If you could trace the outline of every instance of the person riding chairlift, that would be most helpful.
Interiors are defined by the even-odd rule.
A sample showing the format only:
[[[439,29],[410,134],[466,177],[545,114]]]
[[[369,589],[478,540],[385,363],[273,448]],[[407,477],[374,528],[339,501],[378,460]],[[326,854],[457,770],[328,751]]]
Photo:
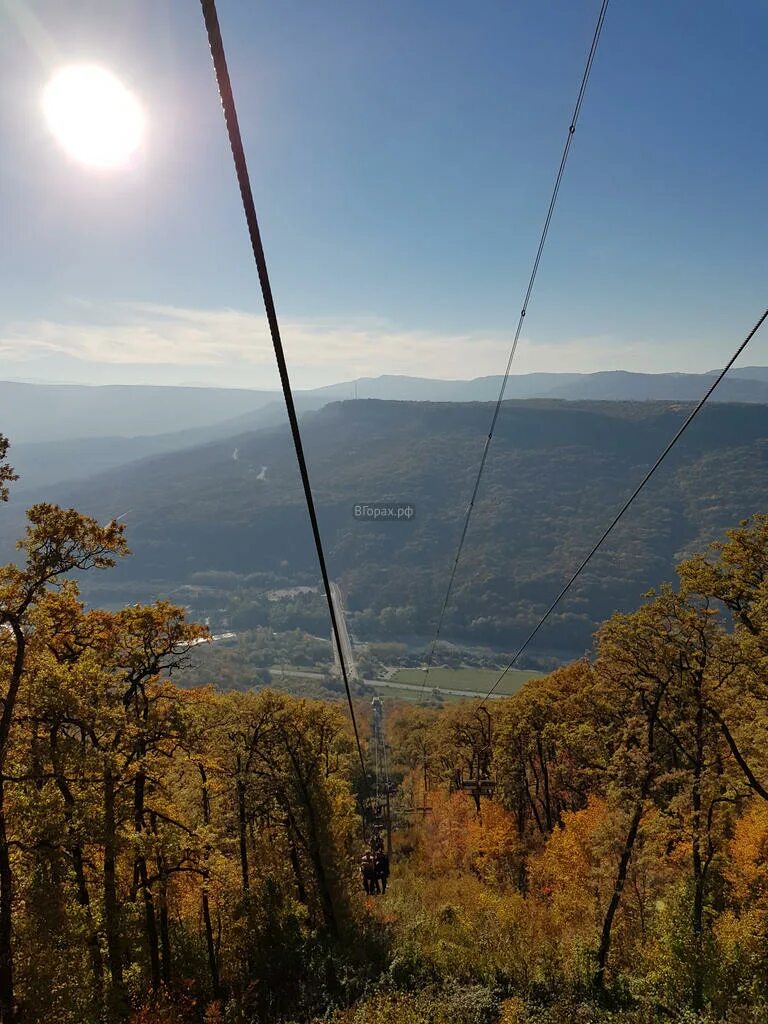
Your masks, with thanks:
[[[376,891],[379,892],[379,885],[381,888],[381,893],[385,895],[390,870],[389,865],[389,859],[382,848],[375,854],[374,861],[374,870],[376,886]]]
[[[366,895],[372,895],[379,892],[378,882],[376,876],[376,871],[374,857],[370,851],[366,851],[361,858],[360,868],[363,885]]]

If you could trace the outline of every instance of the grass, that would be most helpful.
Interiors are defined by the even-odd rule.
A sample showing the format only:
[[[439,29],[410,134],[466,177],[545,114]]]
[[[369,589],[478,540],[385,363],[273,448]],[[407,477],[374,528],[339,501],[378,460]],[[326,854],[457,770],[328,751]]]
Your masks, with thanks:
[[[420,690],[399,689],[390,687],[378,686],[374,682],[369,686],[380,698],[388,698],[400,702],[411,702],[415,704],[419,704],[423,701],[429,701],[431,697],[431,690],[426,690],[423,695]],[[441,697],[444,702],[467,700],[472,699],[468,697],[464,697],[441,691]]]
[[[472,668],[455,669],[441,668],[432,668],[429,674],[428,689],[437,688],[443,690],[461,690],[481,694],[487,693],[499,677],[500,670]],[[512,669],[506,675],[495,692],[501,694],[510,695],[518,691],[525,682],[542,674],[536,671]],[[392,677],[392,682],[421,686],[424,680],[424,671],[420,669],[400,669]]]
[[[402,689],[385,685],[377,686],[375,682],[368,684],[379,696],[419,703],[424,697],[428,699],[432,690],[438,689],[446,701],[465,699],[460,695],[449,691],[457,691],[484,696],[498,679],[501,669],[464,668],[460,669],[434,668],[430,671],[428,685],[422,694],[421,687],[424,680],[423,669],[399,669],[391,677],[390,682],[406,684],[420,689]],[[281,665],[270,666],[272,685],[285,687],[291,692],[303,693],[306,686],[314,690],[318,696],[326,696],[317,668],[307,669],[286,665],[284,675]],[[543,674],[535,671],[513,669],[508,672],[496,690],[495,694],[509,696],[518,691],[529,679]]]

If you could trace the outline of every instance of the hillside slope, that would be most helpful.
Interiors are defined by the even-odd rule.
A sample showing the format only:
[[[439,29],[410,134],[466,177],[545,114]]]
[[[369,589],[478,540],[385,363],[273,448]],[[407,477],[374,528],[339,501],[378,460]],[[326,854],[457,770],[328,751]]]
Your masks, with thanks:
[[[447,637],[512,648],[529,628],[690,409],[681,404],[516,402],[505,404],[475,512],[446,625]],[[370,636],[430,635],[490,418],[488,404],[395,403],[366,400],[330,405],[304,418],[307,451],[332,575],[344,582],[357,633]],[[283,428],[250,433],[181,452],[141,461],[76,485],[55,487],[42,494],[105,518],[126,512],[133,557],[118,570],[121,579],[180,582],[205,569],[217,569],[239,574],[274,570],[290,576],[316,572],[314,553],[289,436]],[[768,407],[718,404],[707,408],[541,637],[542,647],[572,654],[585,648],[595,624],[615,609],[632,607],[646,588],[670,577],[675,559],[719,535],[723,528],[764,507],[768,490]],[[413,502],[417,512],[412,521],[378,524],[353,518],[355,503],[378,501]],[[21,500],[18,494],[0,520],[4,554],[20,527]]]

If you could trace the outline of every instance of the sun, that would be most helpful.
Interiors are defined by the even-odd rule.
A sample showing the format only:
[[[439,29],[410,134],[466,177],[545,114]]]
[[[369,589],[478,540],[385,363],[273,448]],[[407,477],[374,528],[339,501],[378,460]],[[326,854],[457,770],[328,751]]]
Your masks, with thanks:
[[[140,102],[113,73],[97,65],[73,65],[59,69],[46,85],[43,95],[43,110],[49,128],[56,140],[71,157],[84,164],[96,168],[115,168],[126,165],[139,148],[145,133],[145,117]]]

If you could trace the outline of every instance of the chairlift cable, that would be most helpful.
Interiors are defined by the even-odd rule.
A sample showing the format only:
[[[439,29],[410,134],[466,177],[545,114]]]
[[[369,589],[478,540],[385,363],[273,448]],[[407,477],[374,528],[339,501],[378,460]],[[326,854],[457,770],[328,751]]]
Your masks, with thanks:
[[[241,197],[281,383],[324,588],[352,723],[358,756],[366,789],[368,785],[368,776],[362,749],[337,618],[332,598],[330,583],[308,470],[271,286],[258,221],[223,43],[215,0],[201,0],[201,6]]]
[[[420,693],[422,699],[427,684],[465,541],[505,393],[528,307],[532,294],[557,201],[576,128],[585,96],[607,11],[609,0],[602,0],[601,6],[567,134],[549,205],[540,237],[511,348],[483,450],[470,500],[467,507],[456,553],[449,576],[449,580],[438,618],[435,634],[431,645]]]
[[[553,601],[478,706],[483,707],[535,637],[616,526],[631,506],[691,424],[742,353],[768,317],[768,309],[766,309],[698,403],[692,410],[664,449],[616,514],[605,530]]]

